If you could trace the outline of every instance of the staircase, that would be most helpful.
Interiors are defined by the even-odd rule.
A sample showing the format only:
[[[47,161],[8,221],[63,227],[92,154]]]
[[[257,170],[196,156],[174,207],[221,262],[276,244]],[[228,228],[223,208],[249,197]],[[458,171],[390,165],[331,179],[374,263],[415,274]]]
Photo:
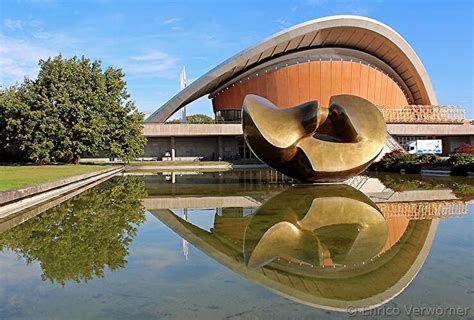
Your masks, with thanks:
[[[397,150],[402,152],[403,153],[407,153],[407,151],[399,144],[395,138],[393,138],[387,131],[387,137],[385,146],[390,150],[389,152],[397,151]]]
[[[381,152],[374,161],[377,162],[381,160],[385,154],[395,151],[399,151],[403,153],[407,153],[407,151],[397,142],[395,138],[393,138],[387,131],[386,141],[384,146]]]

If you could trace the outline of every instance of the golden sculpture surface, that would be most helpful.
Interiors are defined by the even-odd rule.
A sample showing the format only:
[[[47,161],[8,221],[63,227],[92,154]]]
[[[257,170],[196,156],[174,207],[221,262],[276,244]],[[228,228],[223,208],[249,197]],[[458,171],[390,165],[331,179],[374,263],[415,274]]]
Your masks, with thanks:
[[[377,107],[367,100],[353,95],[340,95],[331,97],[329,109],[320,107],[317,101],[311,101],[301,105],[290,108],[279,108],[266,99],[256,95],[247,95],[244,100],[242,110],[242,122],[244,137],[253,152],[259,159],[275,169],[290,177],[306,182],[333,182],[342,181],[356,175],[364,170],[372,163],[382,150],[386,139],[386,128],[384,119]]]
[[[379,254],[387,241],[388,234],[387,223],[380,210],[370,199],[361,192],[346,185],[330,185],[326,186],[295,186],[277,195],[258,208],[246,228],[244,246],[244,255],[248,268],[259,268],[279,258],[298,264],[321,266],[328,263],[332,265],[356,265],[369,260]]]

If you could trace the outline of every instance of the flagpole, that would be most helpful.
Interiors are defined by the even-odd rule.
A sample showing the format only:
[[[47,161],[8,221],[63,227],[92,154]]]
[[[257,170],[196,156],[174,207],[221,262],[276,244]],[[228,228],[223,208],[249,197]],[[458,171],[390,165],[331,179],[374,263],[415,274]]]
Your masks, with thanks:
[[[187,85],[186,72],[184,64],[183,66],[180,79],[180,89],[182,90],[186,88]],[[187,123],[186,112],[186,107],[184,106],[181,111],[181,123]]]

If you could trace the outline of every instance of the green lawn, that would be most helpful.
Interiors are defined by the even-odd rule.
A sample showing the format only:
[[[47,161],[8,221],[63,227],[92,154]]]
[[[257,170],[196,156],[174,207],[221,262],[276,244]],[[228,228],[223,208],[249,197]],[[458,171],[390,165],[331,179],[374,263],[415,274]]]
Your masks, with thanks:
[[[111,167],[112,166],[96,165],[46,165],[42,166],[0,166],[0,191],[19,188],[31,185],[45,182],[55,180],[66,177],[97,171]]]

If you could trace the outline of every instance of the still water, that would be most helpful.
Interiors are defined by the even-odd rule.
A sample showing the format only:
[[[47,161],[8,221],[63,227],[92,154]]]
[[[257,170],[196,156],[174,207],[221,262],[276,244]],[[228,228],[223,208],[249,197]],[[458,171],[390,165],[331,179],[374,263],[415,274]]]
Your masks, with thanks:
[[[473,181],[467,178],[423,178],[419,176],[383,175],[355,177],[348,185],[293,185],[285,177],[268,170],[211,173],[135,173],[119,176],[86,190],[57,199],[0,223],[0,319],[340,319],[387,319],[397,315],[401,318],[428,319],[431,312],[435,312],[435,318],[472,318],[474,314]]]

